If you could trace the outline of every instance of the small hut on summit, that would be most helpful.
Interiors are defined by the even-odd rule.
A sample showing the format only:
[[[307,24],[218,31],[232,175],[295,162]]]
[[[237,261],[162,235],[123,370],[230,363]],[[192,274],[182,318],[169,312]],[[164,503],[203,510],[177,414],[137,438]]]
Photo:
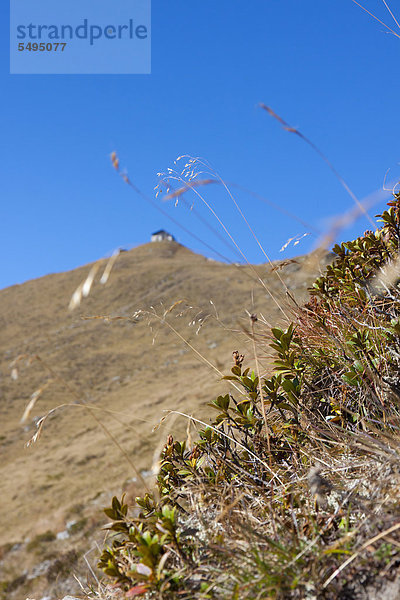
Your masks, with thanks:
[[[160,230],[155,232],[151,235],[151,242],[158,242],[166,240],[169,241],[175,241],[175,239],[173,235],[164,230]]]

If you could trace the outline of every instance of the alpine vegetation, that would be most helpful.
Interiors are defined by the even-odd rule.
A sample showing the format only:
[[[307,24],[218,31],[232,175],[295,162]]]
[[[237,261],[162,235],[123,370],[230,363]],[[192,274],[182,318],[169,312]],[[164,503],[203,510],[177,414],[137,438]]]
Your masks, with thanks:
[[[115,497],[105,512],[111,521],[109,535],[98,564],[111,583],[104,582],[101,593],[104,597],[244,599],[330,599],[399,597],[400,583],[395,579],[400,559],[399,455],[400,399],[400,296],[397,263],[400,241],[400,194],[396,194],[380,217],[381,227],[354,240],[334,246],[335,260],[313,284],[310,299],[303,307],[293,306],[293,321],[285,330],[277,327],[267,330],[255,314],[250,316],[248,332],[255,346],[255,364],[248,364],[246,357],[234,350],[230,374],[224,378],[233,384],[232,393],[217,396],[210,404],[216,415],[208,424],[181,413],[197,427],[197,440],[177,440],[168,435],[161,454],[155,490],[137,499],[135,508]],[[261,373],[258,357],[270,354],[274,367],[269,374]]]

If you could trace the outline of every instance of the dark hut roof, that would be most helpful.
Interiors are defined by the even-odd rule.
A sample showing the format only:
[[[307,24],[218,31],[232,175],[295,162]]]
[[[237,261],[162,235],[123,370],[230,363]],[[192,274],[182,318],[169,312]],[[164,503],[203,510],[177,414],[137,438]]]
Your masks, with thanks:
[[[165,230],[161,229],[163,230],[159,230],[153,233],[152,234],[152,235],[156,235],[164,233],[168,235],[173,235],[171,234]]]

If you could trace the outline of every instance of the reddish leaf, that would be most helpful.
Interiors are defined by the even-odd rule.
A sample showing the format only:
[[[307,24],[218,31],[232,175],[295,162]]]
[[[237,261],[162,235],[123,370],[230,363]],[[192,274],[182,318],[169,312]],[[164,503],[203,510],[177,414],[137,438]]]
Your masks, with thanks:
[[[131,598],[143,594],[147,591],[148,587],[142,584],[140,584],[131,588],[126,592],[126,596],[127,598]]]

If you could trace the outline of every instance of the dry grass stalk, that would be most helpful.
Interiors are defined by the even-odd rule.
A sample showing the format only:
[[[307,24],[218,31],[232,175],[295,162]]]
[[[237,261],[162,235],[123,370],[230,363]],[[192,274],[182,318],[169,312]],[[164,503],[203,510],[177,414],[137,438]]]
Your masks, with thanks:
[[[385,27],[385,29],[396,37],[400,38],[400,34],[396,32],[374,14],[358,2],[355,0],[351,0],[352,2],[358,6],[375,20]],[[386,1],[387,0],[382,0],[393,19],[398,27],[400,28],[399,24],[393,13],[389,7]]]
[[[101,259],[93,264],[88,275],[83,282],[78,285],[72,296],[68,307],[70,311],[72,311],[79,307],[83,299],[89,296],[96,275],[105,259]],[[108,260],[100,280],[101,284],[105,285],[109,278],[112,269],[120,253],[120,249],[117,249]]]
[[[322,159],[328,166],[343,187],[352,199],[360,211],[364,214],[374,228],[375,227],[375,223],[370,217],[362,204],[336,169],[326,156],[322,152],[310,139],[305,136],[296,128],[292,127],[281,117],[268,106],[263,103],[260,103],[260,107],[281,124],[284,130],[296,135],[310,146]]]

